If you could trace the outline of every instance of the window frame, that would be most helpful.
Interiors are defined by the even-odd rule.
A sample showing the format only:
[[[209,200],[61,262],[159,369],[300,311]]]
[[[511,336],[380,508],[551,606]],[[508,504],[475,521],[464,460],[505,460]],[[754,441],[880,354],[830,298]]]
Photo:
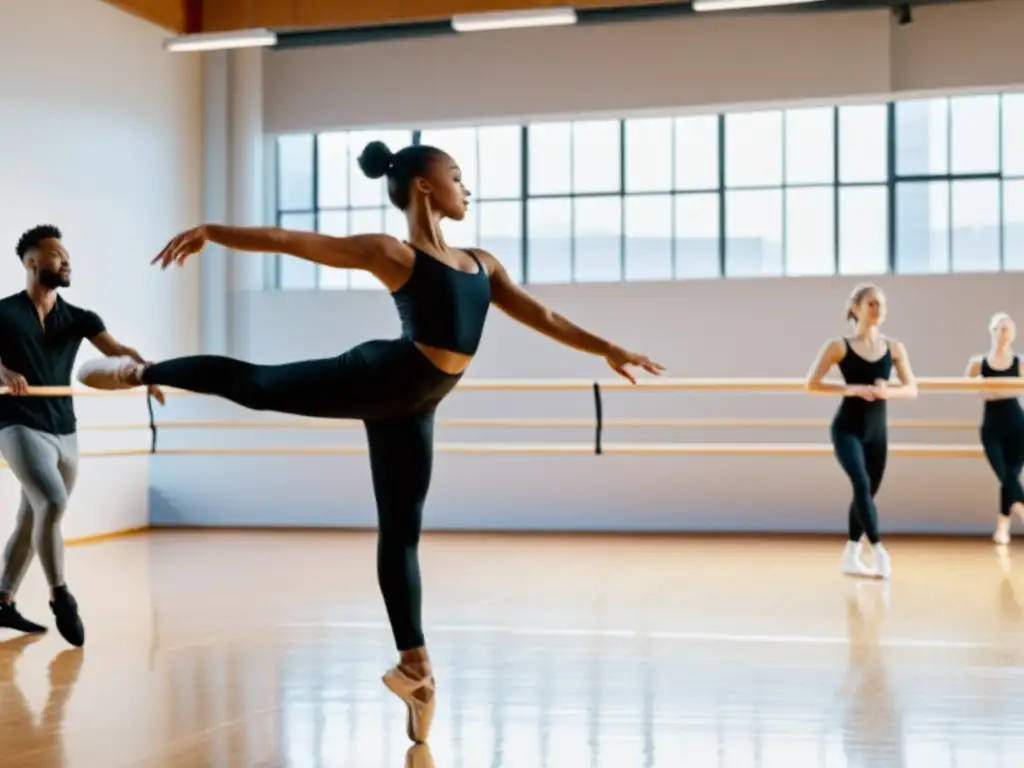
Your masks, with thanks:
[[[782,270],[761,277],[791,277],[787,213],[788,191],[803,188],[830,189],[833,197],[832,268],[817,275],[846,276],[841,270],[842,194],[847,189],[860,187],[885,188],[888,219],[886,223],[886,274],[899,274],[898,232],[901,225],[899,195],[901,184],[946,182],[948,186],[948,267],[944,270],[909,270],[917,274],[968,273],[956,270],[954,192],[957,181],[990,181],[998,184],[998,207],[992,218],[998,222],[999,256],[998,272],[1006,271],[1007,227],[1005,193],[1006,183],[1024,181],[1024,168],[1017,174],[1004,172],[1005,100],[1024,96],[1020,91],[998,92],[997,138],[998,144],[998,170],[989,172],[955,173],[953,169],[955,100],[993,94],[980,92],[937,96],[946,101],[946,173],[925,174],[898,174],[898,101],[872,102],[886,111],[885,140],[885,179],[841,181],[843,146],[841,110],[844,105],[820,105],[832,111],[832,182],[789,182],[786,166],[788,111],[808,108],[800,105],[781,109],[782,176],[780,184],[730,186],[727,181],[728,148],[726,141],[727,113],[638,115],[637,120],[662,117],[671,120],[670,151],[671,182],[666,189],[630,190],[628,184],[630,150],[627,132],[631,117],[618,119],[618,175],[617,189],[598,192],[578,191],[571,185],[574,177],[573,126],[592,119],[550,121],[570,124],[570,187],[567,193],[530,193],[530,124],[549,122],[545,120],[517,123],[520,151],[520,193],[517,197],[499,196],[473,198],[477,203],[506,202],[520,204],[519,239],[522,252],[513,256],[497,254],[504,262],[516,257],[523,284],[531,284],[530,203],[535,200],[565,199],[573,212],[578,198],[617,198],[620,221],[618,227],[619,253],[617,282],[629,281],[627,210],[630,199],[668,196],[672,203],[671,275],[664,280],[730,278],[727,261],[729,218],[727,198],[732,190],[779,190],[782,196],[781,225]],[[680,256],[685,246],[680,246],[677,199],[683,196],[714,194],[718,199],[717,246],[717,275],[702,277],[681,277]],[[676,159],[679,121],[692,117],[714,118],[717,126],[717,186],[705,189],[683,189],[677,179]],[[320,136],[344,131],[306,133],[313,137],[311,210],[282,209],[276,198],[282,179],[278,136],[268,137],[273,171],[270,185],[275,198],[272,208],[276,226],[289,214],[309,214],[318,232],[323,212],[367,210],[378,206],[352,206],[350,193],[346,206],[320,207]],[[570,283],[589,282],[578,279],[576,216],[570,213]],[[282,256],[275,256],[267,269],[268,285],[280,289]],[[420,145],[423,129],[412,129],[412,144]],[[476,144],[478,174],[482,173],[479,137]],[[488,125],[450,126],[454,128],[485,129]],[[320,267],[316,268],[316,289],[321,289]],[[744,112],[781,111],[776,106]],[[476,235],[481,234],[477,220]]]

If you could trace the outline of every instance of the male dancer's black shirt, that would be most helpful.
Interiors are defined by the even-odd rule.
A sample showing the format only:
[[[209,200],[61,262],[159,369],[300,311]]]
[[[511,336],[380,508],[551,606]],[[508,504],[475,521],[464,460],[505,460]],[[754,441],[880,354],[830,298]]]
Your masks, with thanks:
[[[43,322],[26,290],[0,299],[0,362],[4,367],[25,377],[29,386],[69,386],[74,362],[83,340],[92,338],[106,330],[103,321],[96,313],[75,306],[65,301],[58,295],[54,306]],[[72,397],[49,397],[0,395],[0,427],[19,425],[57,435],[73,434],[77,428]]]

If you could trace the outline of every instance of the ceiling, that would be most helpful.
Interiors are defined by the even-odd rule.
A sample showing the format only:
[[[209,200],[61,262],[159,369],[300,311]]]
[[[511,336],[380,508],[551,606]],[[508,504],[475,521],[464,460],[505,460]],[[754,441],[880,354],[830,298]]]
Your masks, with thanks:
[[[372,29],[376,39],[419,26],[432,27],[437,22],[445,22],[454,14],[571,6],[580,11],[581,23],[588,17],[595,22],[684,14],[690,12],[689,2],[666,0],[104,0],[109,3],[175,33],[218,32],[261,27],[281,32],[315,33],[333,30]],[[906,4],[901,0],[824,0],[812,6],[790,6],[789,10],[802,12],[810,10],[822,11]],[[921,5],[960,2],[985,2],[985,0],[909,0],[909,5]]]
[[[109,3],[175,33],[194,32],[217,32],[261,27],[277,30],[321,30],[446,20],[455,14],[565,6],[570,4],[577,9],[661,5],[670,0],[574,0],[570,3],[565,0],[104,0]]]

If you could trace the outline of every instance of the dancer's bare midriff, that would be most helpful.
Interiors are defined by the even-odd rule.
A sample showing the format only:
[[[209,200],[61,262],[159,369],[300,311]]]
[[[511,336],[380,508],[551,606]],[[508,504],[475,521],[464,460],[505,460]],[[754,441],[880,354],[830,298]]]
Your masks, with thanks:
[[[459,375],[471,364],[472,356],[430,346],[415,342],[417,347],[431,362],[438,369],[449,375]]]

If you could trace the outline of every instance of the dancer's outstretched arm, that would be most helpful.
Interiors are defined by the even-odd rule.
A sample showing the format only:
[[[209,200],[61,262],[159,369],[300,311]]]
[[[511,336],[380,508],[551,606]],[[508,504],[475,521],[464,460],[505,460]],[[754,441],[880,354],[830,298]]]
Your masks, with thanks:
[[[275,227],[239,227],[211,224],[206,224],[183,232],[170,241],[152,262],[166,268],[173,264],[180,265],[210,242],[238,251],[288,254],[326,267],[363,270],[375,275],[390,288],[392,284],[403,279],[407,269],[402,266],[403,260],[407,262],[406,250],[397,238],[381,234],[370,234],[336,237]]]
[[[626,366],[637,366],[654,375],[660,375],[664,367],[643,355],[627,351],[611,342],[581,328],[544,305],[514,282],[495,256],[475,248],[476,253],[488,263],[492,292],[492,302],[512,318],[566,346],[585,352],[603,357],[614,371],[634,383],[635,378]]]
[[[89,339],[90,343],[99,351],[107,357],[128,357],[137,362],[144,365],[146,361],[136,350],[118,341],[107,331],[105,330]],[[162,406],[165,402],[165,396],[158,386],[152,385],[148,388],[150,393]]]

